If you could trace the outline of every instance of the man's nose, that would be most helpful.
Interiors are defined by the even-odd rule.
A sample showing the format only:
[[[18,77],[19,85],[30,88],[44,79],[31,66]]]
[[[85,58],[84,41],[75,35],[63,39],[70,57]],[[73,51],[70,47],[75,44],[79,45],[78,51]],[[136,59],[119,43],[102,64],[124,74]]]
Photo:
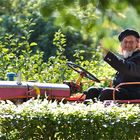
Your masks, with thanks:
[[[132,46],[132,43],[130,42],[126,42],[125,46],[126,45],[128,47]]]

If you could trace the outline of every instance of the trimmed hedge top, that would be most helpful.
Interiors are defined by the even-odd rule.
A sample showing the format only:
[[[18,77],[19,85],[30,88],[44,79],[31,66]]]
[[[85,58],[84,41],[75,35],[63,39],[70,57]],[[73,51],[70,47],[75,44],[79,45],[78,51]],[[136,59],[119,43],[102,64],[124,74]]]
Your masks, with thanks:
[[[106,140],[116,139],[120,140],[121,139],[125,140],[132,139],[138,139],[140,136],[140,110],[139,105],[119,105],[112,104],[106,107],[103,103],[99,102],[97,103],[86,105],[82,103],[70,103],[64,104],[61,102],[59,103],[55,102],[51,102],[45,99],[44,100],[38,99],[34,100],[32,99],[20,105],[16,105],[9,101],[1,101],[0,106],[0,138],[4,140],[13,140],[17,139],[24,140],[49,140],[53,139],[64,140],[79,140],[108,139]]]

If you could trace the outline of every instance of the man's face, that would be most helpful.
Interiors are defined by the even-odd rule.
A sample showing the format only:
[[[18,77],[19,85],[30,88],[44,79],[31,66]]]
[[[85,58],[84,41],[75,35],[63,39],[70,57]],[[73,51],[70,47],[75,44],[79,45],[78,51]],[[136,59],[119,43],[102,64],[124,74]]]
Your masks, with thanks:
[[[127,36],[122,40],[121,45],[123,51],[131,52],[135,50],[138,46],[139,41],[138,40],[137,38],[132,35],[128,35],[130,36]]]

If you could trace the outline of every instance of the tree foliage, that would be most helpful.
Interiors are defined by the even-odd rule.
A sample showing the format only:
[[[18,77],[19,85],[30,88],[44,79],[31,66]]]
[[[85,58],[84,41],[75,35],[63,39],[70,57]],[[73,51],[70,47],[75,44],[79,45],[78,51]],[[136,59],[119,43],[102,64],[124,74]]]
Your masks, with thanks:
[[[139,14],[139,8],[135,5],[139,5],[137,1],[133,2],[129,0],[128,1],[112,0],[77,0],[68,2],[67,0],[45,0],[40,2],[40,10],[42,14],[45,18],[52,17],[56,18],[55,19],[55,24],[59,25],[63,28],[71,28],[79,30],[83,35],[84,38],[87,38],[91,36],[94,37],[96,36],[97,39],[104,36],[113,34],[113,31],[116,31],[117,34],[121,29],[118,22],[117,24],[115,18],[118,20],[123,20],[125,26],[126,25],[128,24],[124,22],[124,18],[130,21],[132,17],[126,17],[125,13],[127,9],[134,7]],[[134,25],[130,25],[129,23],[129,26],[133,27],[137,27]],[[133,13],[132,10],[131,13]]]

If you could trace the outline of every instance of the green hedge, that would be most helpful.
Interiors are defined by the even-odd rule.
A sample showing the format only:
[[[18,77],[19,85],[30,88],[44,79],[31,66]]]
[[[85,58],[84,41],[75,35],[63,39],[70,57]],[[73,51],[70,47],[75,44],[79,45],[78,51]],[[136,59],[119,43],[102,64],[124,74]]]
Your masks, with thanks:
[[[75,103],[71,103],[63,104],[61,101],[59,104],[56,102],[50,102],[46,100],[35,99],[37,100],[30,100],[20,105],[15,105],[9,101],[5,102],[1,100],[0,107],[0,140],[55,140],[53,139],[60,140],[99,140],[97,139],[110,140],[114,139],[117,140],[125,140],[140,139],[140,110],[139,106],[127,105],[118,106],[113,104],[109,106],[105,107],[103,103],[96,103],[87,105],[80,103],[79,104]]]

